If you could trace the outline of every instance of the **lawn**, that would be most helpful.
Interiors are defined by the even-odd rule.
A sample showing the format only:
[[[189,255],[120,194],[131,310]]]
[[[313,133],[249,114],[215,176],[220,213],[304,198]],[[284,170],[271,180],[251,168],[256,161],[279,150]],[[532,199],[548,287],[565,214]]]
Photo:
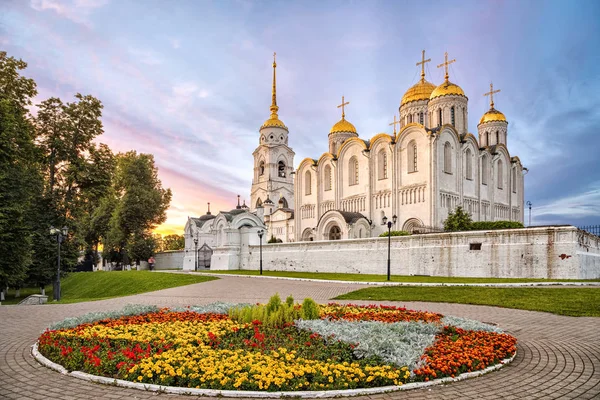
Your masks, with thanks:
[[[98,271],[96,272],[87,272],[71,273],[61,281],[62,295],[61,303],[71,303],[104,299],[125,296],[197,283],[218,279],[213,277],[188,274],[159,273],[147,271]],[[16,304],[30,294],[40,294],[39,289],[33,288],[23,288],[21,292],[21,298],[14,299],[15,290],[9,290],[7,298],[2,304]],[[53,293],[52,284],[46,287],[47,302],[52,303]]]
[[[558,279],[554,280],[542,279],[510,278],[486,278],[452,277],[419,276],[391,275],[391,282],[438,283],[517,283],[540,282],[600,282],[600,279],[590,280],[562,280]],[[324,273],[276,271],[263,271],[263,276],[284,277],[312,279],[331,280],[366,282],[383,282],[387,280],[387,275],[363,274],[329,273]],[[230,270],[226,271],[203,271],[208,273],[223,274],[232,274],[258,276],[260,271],[254,270]]]
[[[540,311],[569,316],[587,316],[600,317],[600,288],[508,288],[470,287],[395,287],[366,288],[345,294],[335,298],[341,300],[394,301],[417,301],[455,303],[495,306],[535,311]]]

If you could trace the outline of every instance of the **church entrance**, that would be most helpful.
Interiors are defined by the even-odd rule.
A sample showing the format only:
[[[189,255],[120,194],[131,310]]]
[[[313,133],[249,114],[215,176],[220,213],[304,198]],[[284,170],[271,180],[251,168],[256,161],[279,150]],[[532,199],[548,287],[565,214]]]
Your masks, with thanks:
[[[340,228],[336,225],[335,225],[331,227],[329,231],[329,240],[340,240],[341,238],[341,232]]]

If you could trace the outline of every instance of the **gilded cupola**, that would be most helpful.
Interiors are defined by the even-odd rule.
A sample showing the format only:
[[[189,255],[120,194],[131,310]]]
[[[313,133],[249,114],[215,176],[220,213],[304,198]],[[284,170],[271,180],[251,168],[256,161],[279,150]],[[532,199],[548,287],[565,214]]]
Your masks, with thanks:
[[[402,98],[400,106],[402,107],[406,104],[411,102],[425,100],[429,100],[431,93],[437,88],[433,83],[429,82],[425,79],[425,63],[431,61],[431,59],[425,59],[425,50],[422,50],[422,58],[421,62],[416,63],[417,66],[421,65],[421,77],[420,81],[407,90]]]
[[[507,132],[508,123],[504,114],[494,108],[494,104],[493,95],[500,92],[500,90],[494,90],[492,82],[490,84],[490,91],[483,96],[490,96],[490,108],[481,118],[478,125],[479,141],[481,147],[488,147],[500,144],[507,145]]]
[[[274,52],[273,69],[272,96],[272,103],[270,107],[271,114],[269,118],[263,124],[260,129],[269,128],[281,128],[287,131],[288,129],[283,122],[279,119],[278,114],[278,109],[276,97],[276,68],[277,66],[275,57],[277,56]]]
[[[445,62],[439,65],[438,64],[438,68],[445,67],[445,79],[443,83],[437,87],[433,91],[430,96],[430,100],[443,96],[454,95],[466,97],[464,91],[457,85],[449,81],[448,66],[456,61],[455,59],[448,61],[448,54],[446,51],[445,56]]]
[[[357,131],[354,125],[345,119],[345,112],[344,107],[350,102],[344,102],[344,96],[342,96],[342,104],[337,107],[342,109],[342,119],[335,124],[330,130],[330,134],[347,132],[357,134]]]
[[[500,90],[493,90],[493,85],[494,84],[490,83],[490,92],[484,94],[484,96],[490,96],[490,109],[480,118],[479,124],[482,124],[490,122],[504,122],[508,123],[506,118],[504,114],[494,108],[493,94],[500,92]]]

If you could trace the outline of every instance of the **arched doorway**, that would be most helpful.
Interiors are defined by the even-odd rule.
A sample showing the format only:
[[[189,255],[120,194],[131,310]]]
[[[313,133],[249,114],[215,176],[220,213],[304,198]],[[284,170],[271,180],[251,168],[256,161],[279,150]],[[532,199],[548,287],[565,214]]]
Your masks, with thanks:
[[[334,225],[330,228],[329,233],[329,240],[340,240],[341,238],[341,230],[338,225]]]

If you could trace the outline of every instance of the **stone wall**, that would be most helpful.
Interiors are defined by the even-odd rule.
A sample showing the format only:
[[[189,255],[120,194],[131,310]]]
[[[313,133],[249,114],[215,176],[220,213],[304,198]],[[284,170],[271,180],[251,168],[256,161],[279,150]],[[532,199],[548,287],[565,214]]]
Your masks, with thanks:
[[[585,279],[600,278],[600,238],[569,226],[531,228],[514,230],[482,231],[417,235],[391,238],[391,273],[395,275],[421,275],[473,277],[539,278],[556,279]],[[386,274],[388,238],[368,238],[336,241],[303,242],[263,245],[263,270],[322,272]],[[240,269],[259,269],[259,247],[251,245],[240,254]]]
[[[155,258],[155,270],[176,269],[182,269],[184,260],[185,252],[184,250],[180,250],[176,251],[173,251],[158,253],[154,256]],[[192,256],[192,262],[193,260],[193,254]]]

